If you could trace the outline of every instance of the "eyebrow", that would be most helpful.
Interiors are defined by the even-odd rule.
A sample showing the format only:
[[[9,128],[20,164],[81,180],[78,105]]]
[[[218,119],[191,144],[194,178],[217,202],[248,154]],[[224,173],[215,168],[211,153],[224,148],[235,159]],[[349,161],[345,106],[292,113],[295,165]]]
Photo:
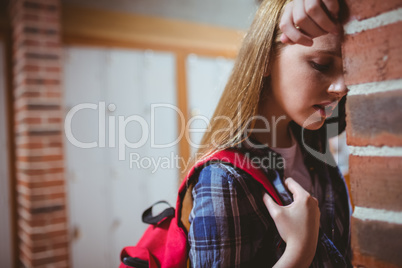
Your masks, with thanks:
[[[315,51],[315,52],[323,54],[328,54],[338,57],[342,58],[340,50],[339,51],[333,50],[318,49],[316,50]]]

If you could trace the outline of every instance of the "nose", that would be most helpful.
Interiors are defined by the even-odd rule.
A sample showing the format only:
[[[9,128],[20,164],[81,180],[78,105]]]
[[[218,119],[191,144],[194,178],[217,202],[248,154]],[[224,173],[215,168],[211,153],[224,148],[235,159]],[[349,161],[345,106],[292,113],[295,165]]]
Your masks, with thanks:
[[[348,90],[345,84],[344,76],[342,75],[339,76],[339,77],[332,82],[328,89],[328,93],[333,94],[341,98],[345,95],[347,94]]]

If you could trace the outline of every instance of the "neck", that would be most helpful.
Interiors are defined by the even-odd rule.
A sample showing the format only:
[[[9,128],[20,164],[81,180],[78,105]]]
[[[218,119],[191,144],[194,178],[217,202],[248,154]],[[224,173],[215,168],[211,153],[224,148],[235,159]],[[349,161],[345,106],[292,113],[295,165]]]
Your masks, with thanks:
[[[289,127],[289,123],[291,122],[291,118],[283,111],[273,99],[275,99],[269,96],[263,96],[262,102],[260,103],[258,110],[260,116],[268,121],[269,126],[266,126],[267,123],[262,120],[257,120],[252,133],[253,137],[260,143],[268,145],[270,147],[283,148],[292,147],[292,140]],[[260,129],[265,129],[265,132],[259,131],[254,131]],[[260,104],[264,102],[264,106]]]
[[[284,116],[273,116],[268,120],[269,124],[269,129],[266,125],[266,123],[261,120],[257,121],[252,132],[252,136],[260,143],[268,145],[270,147],[283,148],[292,147],[292,138],[290,132],[289,124],[290,120],[289,120]],[[260,130],[265,130],[263,132]]]

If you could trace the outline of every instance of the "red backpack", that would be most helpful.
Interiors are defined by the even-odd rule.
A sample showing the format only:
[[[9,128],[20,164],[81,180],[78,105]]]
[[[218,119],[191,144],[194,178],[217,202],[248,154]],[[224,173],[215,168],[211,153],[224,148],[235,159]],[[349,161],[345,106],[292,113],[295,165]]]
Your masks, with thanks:
[[[187,190],[187,182],[208,163],[217,161],[230,164],[243,170],[260,183],[276,202],[280,205],[283,205],[275,189],[264,173],[253,166],[248,157],[237,151],[233,150],[224,150],[212,154],[207,157],[202,159],[195,164],[181,184],[179,188],[176,206],[176,210],[171,207],[165,210],[157,216],[152,216],[152,206],[145,211],[142,218],[144,222],[151,224],[140,239],[136,246],[125,247],[122,251],[120,256],[121,262],[119,268],[128,268],[132,267],[139,268],[176,268],[187,267],[188,252],[189,250],[187,240],[187,231],[181,222],[181,213],[184,196]]]

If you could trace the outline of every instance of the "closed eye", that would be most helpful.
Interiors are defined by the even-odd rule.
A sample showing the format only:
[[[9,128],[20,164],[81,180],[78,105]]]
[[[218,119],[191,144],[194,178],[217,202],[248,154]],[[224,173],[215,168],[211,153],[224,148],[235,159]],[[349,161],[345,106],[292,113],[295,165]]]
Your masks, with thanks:
[[[321,72],[325,72],[329,70],[331,66],[331,64],[319,64],[313,61],[310,62],[310,63],[313,68]]]

